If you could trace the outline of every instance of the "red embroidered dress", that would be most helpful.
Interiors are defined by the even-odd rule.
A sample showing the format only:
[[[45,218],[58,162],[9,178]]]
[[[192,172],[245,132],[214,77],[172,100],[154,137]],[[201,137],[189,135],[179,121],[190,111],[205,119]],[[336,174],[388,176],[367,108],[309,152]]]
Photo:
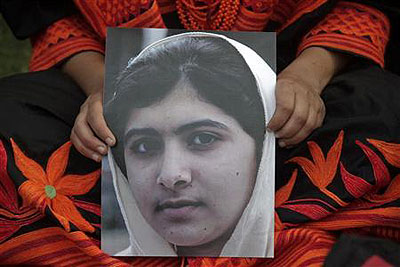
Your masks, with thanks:
[[[326,4],[329,0],[209,0],[205,1],[197,0],[142,0],[138,1],[118,0],[99,0],[93,1],[73,0],[81,13],[59,20],[33,39],[33,52],[29,69],[35,71],[47,69],[76,53],[87,50],[97,51],[104,54],[104,44],[106,33],[106,27],[131,27],[164,28],[169,21],[163,15],[177,12],[181,23],[186,29],[216,29],[240,31],[264,31],[270,22],[277,26],[273,28],[279,33],[305,15]],[[390,26],[387,17],[376,9],[361,4],[344,1],[338,1],[330,13],[305,35],[298,47],[298,53],[310,46],[322,46],[345,51],[365,57],[383,66],[385,47],[388,41]]]
[[[314,132],[307,141],[292,150],[277,149],[278,175],[275,202],[275,259],[221,258],[192,257],[186,258],[111,258],[99,249],[97,240],[100,221],[98,166],[75,151],[66,143],[77,112],[85,97],[77,86],[57,69],[29,73],[0,80],[0,187],[0,263],[8,265],[91,266],[190,266],[321,266],[341,233],[358,233],[400,242],[400,160],[399,97],[400,79],[381,70],[376,66],[367,65],[362,68],[356,67],[336,77],[323,94],[328,112],[322,127]],[[89,50],[103,52],[106,26],[135,27],[164,27],[168,22],[165,15],[195,3],[213,5],[214,1],[184,0],[128,1],[74,0],[81,13],[59,20],[33,40],[32,70],[44,70],[81,51]],[[314,45],[339,49],[366,57],[382,66],[384,49],[388,38],[389,24],[385,16],[375,9],[351,2],[337,1],[325,16],[303,34],[297,52]],[[196,19],[197,26],[229,27],[233,30],[263,30],[273,23],[281,35],[291,27],[330,1],[326,0],[245,0],[238,2],[221,0],[230,16],[218,16],[218,10],[211,14],[212,20]],[[181,15],[181,24],[194,25],[191,20]]]

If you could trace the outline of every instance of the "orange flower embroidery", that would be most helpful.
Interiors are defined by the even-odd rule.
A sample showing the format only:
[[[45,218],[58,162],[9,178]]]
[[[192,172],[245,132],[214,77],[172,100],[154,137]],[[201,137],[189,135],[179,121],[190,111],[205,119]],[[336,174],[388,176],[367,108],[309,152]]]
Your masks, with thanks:
[[[282,187],[276,192],[275,197],[275,208],[280,207],[284,202],[288,200],[291,193],[297,177],[298,171],[296,168],[293,172],[291,177],[289,181],[286,185]]]
[[[367,181],[362,178],[352,174],[347,171],[344,166],[342,162],[340,164],[340,168],[342,179],[342,180],[347,191],[348,192],[355,198],[359,198],[365,194],[370,191],[373,186],[373,185],[369,184]]]
[[[386,190],[383,194],[371,194],[366,196],[365,198],[369,200],[371,202],[381,204],[381,205],[387,203],[394,201],[400,198],[400,174],[393,179]]]
[[[43,214],[46,206],[59,221],[66,231],[70,232],[70,221],[79,229],[83,231],[93,232],[95,229],[89,222],[84,219],[75,206],[69,196],[80,195],[87,193],[95,184],[99,178],[100,174],[100,170],[84,175],[64,175],[68,161],[71,142],[67,142],[55,151],[50,157],[45,170],[36,162],[25,155],[20,149],[15,142],[11,139],[16,165],[22,173],[28,180],[19,187],[18,191],[23,200],[23,206],[31,206],[40,209]]]
[[[313,161],[310,160],[304,157],[295,157],[287,161],[288,162],[295,163],[299,164],[310,179],[313,184],[317,187],[324,193],[336,201],[339,205],[344,206],[347,204],[334,194],[325,188],[332,182],[332,181],[336,174],[337,169],[342,147],[344,131],[340,131],[340,132],[338,137],[329,151],[326,158],[318,144],[312,141],[308,142],[309,149],[312,157]]]
[[[378,140],[372,139],[367,139],[367,141],[376,147],[384,156],[387,161],[392,165],[398,168],[400,168],[400,144],[390,143]]]
[[[378,140],[372,139],[367,139],[367,141],[376,147],[383,155],[386,160],[392,165],[397,168],[400,168],[400,144],[386,142]],[[400,195],[400,174],[399,174],[391,181],[386,190],[383,194],[373,194],[366,196],[366,199],[374,203],[384,204],[399,199]],[[386,169],[386,177],[390,176]],[[382,184],[385,185],[385,183]]]

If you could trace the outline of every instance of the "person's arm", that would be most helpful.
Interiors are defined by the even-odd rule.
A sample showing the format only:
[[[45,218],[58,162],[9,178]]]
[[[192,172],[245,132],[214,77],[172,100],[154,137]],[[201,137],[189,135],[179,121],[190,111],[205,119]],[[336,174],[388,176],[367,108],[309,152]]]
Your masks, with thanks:
[[[104,76],[104,54],[93,51],[84,51],[74,55],[67,60],[61,67],[62,71],[68,74],[81,88],[87,96],[89,96],[100,91],[102,92]]]
[[[333,9],[316,25],[304,36],[298,47],[298,54],[310,47],[324,47],[337,51],[341,51],[352,56],[358,60],[362,58],[367,61],[378,64],[382,67],[384,67],[385,48],[389,39],[391,25],[389,20],[386,15],[379,10],[367,4],[356,3],[349,1],[338,1]]]
[[[389,36],[390,24],[385,14],[367,5],[345,1],[338,1],[333,10],[305,35],[298,47],[298,57],[284,70],[278,75],[276,96],[277,104],[277,110],[268,126],[272,130],[276,132],[280,145],[284,147],[296,144],[303,140],[316,128],[322,124],[325,114],[324,104],[319,95],[333,76],[341,70],[349,60],[363,60],[384,66],[384,52]]]
[[[99,162],[103,155],[107,153],[107,145],[111,146],[115,144],[115,138],[105,122],[103,114],[103,107],[102,103],[103,95],[104,67],[104,56],[100,53],[92,51],[87,51],[76,54],[69,59],[62,65],[62,70],[75,80],[88,97],[81,107],[80,112],[77,117],[73,128],[71,132],[71,140],[77,150],[85,156]]]
[[[303,140],[315,129],[321,126],[325,116],[325,107],[320,95],[325,87],[335,74],[341,71],[347,64],[349,57],[338,52],[333,52],[321,47],[311,47],[306,49],[285,69],[278,75],[276,89],[276,110],[267,127],[275,133],[281,147],[285,147],[295,145]]]
[[[30,70],[36,71],[58,66],[77,83],[88,97],[82,106],[74,124],[71,134],[71,140],[77,150],[83,155],[96,161],[100,161],[103,155],[107,153],[107,145],[113,145],[115,141],[114,137],[106,125],[102,113],[102,99],[104,72],[104,40],[96,34],[80,13],[72,16],[66,17],[55,22],[39,34],[32,37],[32,55],[30,65]]]
[[[56,66],[61,66],[62,70],[75,80],[88,97],[82,106],[71,133],[71,140],[78,151],[88,157],[100,162],[102,155],[107,154],[107,145],[111,146],[117,142],[105,122],[102,111],[102,106],[104,71],[104,46],[107,27],[123,26],[128,27],[148,27],[156,25],[159,27],[164,26],[161,15],[156,5],[143,4],[139,14],[126,16],[124,10],[117,10],[121,16],[116,16],[113,9],[93,1],[78,0],[73,3],[80,13],[58,20],[42,32],[31,39],[33,45],[30,69],[34,71],[43,70]],[[152,19],[143,21],[141,17],[145,12],[147,17],[153,13]]]

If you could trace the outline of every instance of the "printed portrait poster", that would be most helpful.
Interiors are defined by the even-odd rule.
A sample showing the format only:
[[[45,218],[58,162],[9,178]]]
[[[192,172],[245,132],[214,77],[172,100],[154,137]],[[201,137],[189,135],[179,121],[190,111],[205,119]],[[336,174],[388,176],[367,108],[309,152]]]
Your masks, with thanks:
[[[117,139],[117,145],[111,149],[103,162],[102,197],[102,248],[106,253],[116,256],[200,256],[223,257],[273,257],[275,146],[274,134],[266,130],[266,126],[275,109],[275,33],[190,32],[179,30],[155,29],[111,29],[107,32],[106,66],[104,104],[104,114],[108,125]]]

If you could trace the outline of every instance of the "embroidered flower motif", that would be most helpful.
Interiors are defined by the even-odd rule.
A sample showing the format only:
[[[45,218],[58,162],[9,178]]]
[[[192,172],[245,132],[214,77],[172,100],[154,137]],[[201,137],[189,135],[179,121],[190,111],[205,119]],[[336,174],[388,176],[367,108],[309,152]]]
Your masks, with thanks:
[[[293,172],[291,177],[289,181],[286,185],[282,187],[276,192],[275,197],[275,207],[280,207],[283,203],[289,199],[290,194],[292,191],[297,177],[298,171],[296,168]]]
[[[370,193],[374,193],[385,187],[389,184],[391,179],[389,171],[385,164],[382,160],[373,150],[357,140],[356,143],[363,151],[368,158],[371,164],[373,171],[375,179],[375,186],[373,187],[373,191]]]
[[[380,194],[376,192],[368,195],[365,198],[369,200],[370,202],[380,204],[385,204],[395,200],[399,199],[400,193],[400,174],[396,175],[390,182],[390,175],[388,170],[384,164],[382,161],[372,160],[370,161],[373,163],[377,162],[381,165],[385,166],[378,169],[376,166],[374,169],[374,173],[376,178],[376,188],[385,187],[388,183],[388,185],[384,193]],[[391,143],[373,139],[368,139],[366,140],[379,150],[383,155],[387,162],[388,162],[396,168],[400,168],[400,144]],[[378,171],[380,171],[381,175],[378,175]]]
[[[70,231],[70,221],[79,229],[83,231],[93,232],[94,228],[89,222],[84,219],[75,206],[69,196],[82,195],[90,191],[99,178],[100,170],[84,175],[64,175],[68,161],[71,142],[67,142],[55,151],[50,157],[45,170],[36,162],[25,155],[20,149],[15,142],[11,139],[12,146],[14,151],[15,163],[24,176],[28,179],[19,187],[18,191],[23,200],[23,206],[31,206],[40,209],[43,214],[46,206],[58,220],[66,231]]]
[[[340,169],[342,178],[342,180],[347,191],[351,195],[355,198],[359,198],[365,194],[370,191],[373,186],[361,177],[354,175],[348,172],[344,166],[344,165],[341,161],[340,165]]]
[[[23,226],[28,225],[37,221],[41,219],[44,216],[35,210],[28,207],[23,208],[18,205],[18,196],[13,182],[7,171],[7,153],[2,141],[0,139],[0,243],[9,238],[15,233]]]
[[[17,213],[20,211],[18,205],[17,194],[13,183],[8,174],[7,169],[7,154],[4,146],[2,141],[0,139],[0,208],[4,208],[6,210],[10,212]]]
[[[370,143],[380,151],[384,156],[387,161],[392,165],[398,168],[400,168],[400,144],[386,142],[378,140],[372,139],[368,139],[366,140]]]
[[[371,202],[376,203],[381,205],[400,199],[400,174],[393,179],[383,194],[371,194],[366,196],[365,198]]]
[[[337,202],[339,205],[344,206],[347,204],[326,188],[332,181],[336,174],[337,169],[341,152],[343,141],[344,132],[341,130],[338,137],[329,151],[325,159],[323,152],[317,143],[311,141],[307,143],[312,157],[313,161],[310,160],[304,157],[294,157],[286,162],[290,162],[299,164],[310,179],[313,184],[317,187],[324,193]]]

